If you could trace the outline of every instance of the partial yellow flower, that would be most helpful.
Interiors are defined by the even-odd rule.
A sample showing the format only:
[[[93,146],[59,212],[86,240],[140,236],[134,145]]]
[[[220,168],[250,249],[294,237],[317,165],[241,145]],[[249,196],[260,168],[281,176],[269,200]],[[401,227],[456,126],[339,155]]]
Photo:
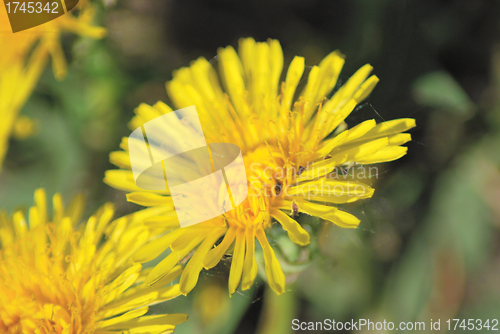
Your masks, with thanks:
[[[20,210],[9,217],[4,212],[0,212],[0,333],[110,333],[115,330],[131,333],[171,333],[176,325],[186,320],[186,314],[146,315],[149,305],[174,298],[180,294],[179,284],[171,285],[171,281],[181,274],[181,266],[174,266],[156,287],[150,287],[140,284],[148,271],[141,270],[141,265],[131,260],[138,248],[146,244],[151,235],[139,222],[145,217],[143,213],[129,215],[112,221],[114,210],[112,204],[106,204],[91,216],[85,224],[78,225],[84,206],[82,197],[76,197],[66,209],[59,194],[53,196],[53,212],[51,220],[46,205],[46,193],[40,189],[35,192],[35,205],[29,209],[28,221]]]
[[[196,285],[200,271],[214,267],[227,251],[233,254],[229,278],[229,293],[234,293],[240,285],[243,290],[251,288],[257,274],[255,255],[256,238],[263,250],[267,280],[272,289],[279,294],[285,291],[285,276],[265,233],[275,222],[279,222],[292,241],[301,246],[309,244],[311,235],[293,218],[300,213],[322,218],[345,228],[356,228],[360,222],[359,218],[337,208],[335,204],[347,203],[371,197],[375,190],[364,183],[336,177],[336,167],[373,164],[395,160],[406,154],[407,148],[401,145],[412,139],[410,134],[401,133],[415,126],[414,119],[399,119],[377,124],[372,118],[348,130],[344,120],[370,93],[378,82],[378,77],[369,75],[373,68],[366,64],[334,92],[344,61],[343,55],[338,50],[330,54],[304,78],[305,59],[297,56],[293,59],[282,83],[283,52],[277,39],[259,44],[249,38],[240,40],[238,53],[230,46],[218,50],[218,73],[206,59],[200,57],[189,67],[174,71],[173,80],[167,83],[167,92],[177,109],[195,105],[208,143],[233,143],[239,146],[243,154],[249,191],[247,199],[239,206],[221,216],[193,226],[179,228],[169,191],[144,191],[135,184],[127,151],[129,142],[125,139],[121,146],[124,151],[111,153],[110,160],[123,170],[111,170],[106,173],[105,182],[112,186],[130,192],[126,199],[137,204],[165,209],[166,214],[144,221],[147,226],[155,227],[162,226],[171,230],[137,253],[135,260],[148,261],[159,255],[165,248],[170,247],[172,251],[148,276],[145,282],[152,286],[182,258],[194,251],[185,268],[180,281],[182,293],[186,294]],[[135,110],[136,114],[129,125],[133,130],[154,118],[173,111],[165,103],[159,102],[153,106],[142,104]],[[178,133],[179,141],[183,141],[182,118],[179,114],[180,121],[165,127],[165,132],[170,135]],[[208,189],[199,189],[198,202],[210,193]],[[297,88],[302,79],[308,81],[298,95]],[[150,140],[151,150],[162,150],[160,146]],[[149,157],[146,151],[144,161],[149,163]]]
[[[38,128],[37,122],[30,118],[23,115],[17,117],[14,123],[12,131],[12,136],[19,140],[23,140],[32,136],[37,132]]]
[[[89,5],[85,6],[77,18],[69,13],[46,23],[17,33],[12,33],[5,6],[0,5],[0,44],[2,48],[0,55],[0,171],[8,146],[8,140],[12,133],[15,122],[22,107],[31,94],[43,71],[50,55],[52,59],[52,66],[56,77],[61,80],[66,74],[67,66],[60,40],[61,33],[72,32],[86,37],[99,38],[105,36],[106,32],[104,28],[92,26],[91,21],[95,11]],[[25,132],[24,137],[28,136]]]

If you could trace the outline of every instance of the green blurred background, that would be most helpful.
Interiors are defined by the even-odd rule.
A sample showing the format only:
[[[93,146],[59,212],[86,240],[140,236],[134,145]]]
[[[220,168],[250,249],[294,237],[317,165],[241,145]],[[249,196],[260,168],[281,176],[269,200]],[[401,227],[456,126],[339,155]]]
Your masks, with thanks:
[[[430,1],[348,0],[211,1],[108,0],[94,3],[98,8],[96,23],[109,28],[109,37],[98,41],[64,35],[63,46],[70,64],[68,76],[63,82],[56,81],[48,67],[22,113],[38,120],[38,135],[23,141],[12,140],[0,180],[0,204],[10,211],[31,205],[34,188],[45,187],[49,193],[62,192],[66,199],[82,191],[88,198],[88,213],[109,200],[116,204],[118,215],[139,209],[125,200],[125,194],[102,183],[104,170],[115,168],[108,161],[109,151],[117,150],[121,137],[131,134],[127,124],[139,103],[169,102],[164,85],[174,69],[187,65],[200,55],[213,60],[218,47],[237,44],[238,38],[251,36],[258,40],[278,38],[284,50],[286,64],[296,55],[304,56],[308,66],[317,64],[329,52],[338,49],[346,55],[346,64],[340,78],[343,82],[364,63],[371,63],[381,81],[371,96],[346,121],[351,125],[373,118],[379,121],[408,117],[416,118],[417,128],[413,129],[408,155],[397,161],[380,166],[374,198],[344,207],[362,220],[360,229],[347,230],[301,216],[301,223],[314,227],[315,241],[307,252],[287,243],[279,230],[273,231],[273,245],[282,259],[289,283],[287,293],[277,298],[260,279],[251,291],[239,292],[229,299],[227,289],[229,259],[211,271],[203,272],[199,284],[190,295],[155,307],[151,312],[187,312],[190,316],[188,322],[177,327],[176,333],[290,333],[293,318],[305,321],[368,319],[375,321],[425,321],[427,333],[430,319],[441,319],[441,331],[445,332],[447,319],[500,319],[500,43],[500,2],[483,0]]]

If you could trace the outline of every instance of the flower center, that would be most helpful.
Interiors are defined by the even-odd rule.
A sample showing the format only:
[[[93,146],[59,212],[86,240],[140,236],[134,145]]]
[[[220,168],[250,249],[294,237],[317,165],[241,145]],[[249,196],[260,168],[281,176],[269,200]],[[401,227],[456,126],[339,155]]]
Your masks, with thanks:
[[[34,247],[33,239],[29,237],[21,242],[6,247],[0,253],[0,332],[13,333],[62,333],[66,331],[73,333],[80,333],[95,330],[95,323],[93,319],[99,298],[95,296],[84,296],[85,291],[83,283],[87,282],[92,275],[83,273],[76,275],[66,268],[74,264],[69,256],[58,256],[54,253],[54,249],[41,249]]]

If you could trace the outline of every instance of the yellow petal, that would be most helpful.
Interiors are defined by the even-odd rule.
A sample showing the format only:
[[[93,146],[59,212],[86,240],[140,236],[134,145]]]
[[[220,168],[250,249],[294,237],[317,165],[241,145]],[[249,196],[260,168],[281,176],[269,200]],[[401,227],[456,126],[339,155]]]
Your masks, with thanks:
[[[140,192],[144,190],[137,186],[133,176],[132,171],[128,170],[106,170],[105,175],[104,182],[114,188],[127,191],[136,191]],[[153,178],[147,175],[145,175],[143,180],[148,182],[147,184],[157,185],[165,182],[163,179]],[[167,195],[171,193],[167,190],[148,190],[152,192],[165,195]]]
[[[325,140],[321,143],[317,151],[316,152],[316,157],[321,158],[326,156],[335,148],[340,146],[346,141],[349,136],[349,130],[345,130],[333,138]]]
[[[406,154],[408,149],[407,147],[397,146],[388,146],[381,149],[372,155],[366,157],[357,161],[360,163],[363,164],[370,164],[386,162],[395,160],[400,158]]]
[[[159,287],[169,284],[178,277],[179,277],[183,270],[183,266],[179,264],[174,267],[171,271],[155,284]],[[143,269],[140,274],[141,274],[139,278],[136,281],[136,283],[143,283],[145,278],[149,272],[152,268],[146,268],[148,269]],[[146,287],[145,289],[144,285],[142,285],[137,287],[136,289],[138,292],[149,289]],[[156,289],[156,287],[148,287],[151,289]]]
[[[326,220],[330,221],[342,227],[347,228],[356,228],[359,224],[360,220],[354,216],[346,212],[340,210],[334,207],[313,203],[305,201],[297,201],[300,212],[303,212],[315,217],[319,217]]]
[[[138,250],[134,255],[133,260],[142,263],[150,261],[154,259],[158,256],[164,251],[182,234],[183,230],[181,229],[177,229],[162,236],[157,239],[151,241],[147,244]]]
[[[274,251],[269,244],[266,236],[262,229],[258,228],[256,232],[256,235],[263,249],[264,256],[265,260],[265,269],[268,282],[270,286],[277,294],[281,294],[285,292],[285,287],[286,281],[285,276],[281,267],[275,255]]]
[[[152,291],[152,292],[141,294],[137,296],[133,299],[129,301],[125,300],[111,303],[104,307],[99,310],[99,317],[104,318],[108,318],[122,313],[126,311],[135,309],[144,305],[148,305],[152,304],[156,299],[157,301],[159,295],[158,291]]]
[[[316,97],[317,93],[317,87],[320,80],[320,75],[321,69],[317,66],[312,66],[309,72],[307,79],[307,83],[301,93],[299,98],[303,98],[305,102],[303,109],[309,111],[306,113],[304,113],[305,119],[309,119],[309,118],[316,107],[317,102],[319,102]]]
[[[38,210],[39,218],[40,222],[43,224],[47,223],[47,205],[46,194],[44,190],[42,189],[37,189],[34,194],[35,204]]]
[[[333,111],[328,109],[328,102],[323,106],[321,114],[318,115],[318,122],[320,122],[321,135],[320,138],[324,138],[334,131],[349,115],[353,111],[357,104],[357,101],[351,98],[341,105],[336,107]]]
[[[243,68],[239,58],[234,49],[230,46],[225,48],[219,48],[218,52],[219,58],[219,67],[221,74],[221,78],[235,108],[240,115],[248,115],[249,110],[245,102],[245,97],[246,93],[245,84],[243,77]]]
[[[323,70],[323,75],[322,80],[324,84],[322,88],[319,92],[319,96],[323,97],[329,94],[337,82],[338,77],[343,67],[345,62],[344,55],[337,50],[327,55],[320,63],[318,66]]]
[[[270,52],[270,56],[271,70],[270,79],[271,87],[270,87],[273,100],[277,95],[279,82],[283,68],[283,58],[284,58],[282,49],[280,44],[278,40],[269,39],[268,41]]]
[[[164,114],[159,109],[145,103],[141,103],[134,111],[138,115],[134,117],[129,124],[130,130],[134,130],[141,126],[145,123],[158,117]]]
[[[143,221],[144,226],[150,227],[152,228],[157,227],[161,227],[165,229],[166,230],[168,230],[181,227],[180,226],[180,225],[177,215],[175,211],[173,211],[168,214],[160,216],[156,216],[147,218]]]
[[[205,236],[213,230],[213,226],[207,226],[193,225],[188,227],[180,229],[182,232],[176,240],[172,243],[171,248],[174,251],[183,249],[189,245],[193,239],[199,236]]]
[[[320,102],[331,92],[336,83],[341,70],[344,64],[344,56],[338,51],[334,51],[324,58],[317,67],[314,66],[309,75],[307,84],[304,90],[300,95],[304,98],[306,102],[304,106],[304,117],[306,120],[310,118]]]
[[[119,324],[108,326],[107,329],[111,330],[126,329],[139,327],[143,327],[155,325],[171,325],[175,326],[186,321],[188,317],[187,314],[178,313],[176,314],[170,314],[150,315],[142,317],[119,323]]]
[[[215,243],[224,232],[224,229],[217,229],[208,234],[205,239],[195,252],[193,256],[189,261],[184,270],[181,276],[180,283],[180,289],[181,293],[185,295],[191,291],[195,286],[198,280],[200,272],[203,268],[203,260],[205,256],[209,250]]]
[[[155,207],[150,207],[119,218],[114,221],[119,222],[124,220],[128,226],[132,227],[133,226],[143,226],[146,221],[154,217],[161,217],[167,219],[173,213],[175,213],[171,207],[167,206],[159,206]],[[105,235],[110,235],[107,231]]]
[[[241,279],[243,269],[245,250],[245,231],[241,229],[236,229],[236,238],[234,251],[230,270],[229,281],[229,291],[230,295],[236,292]]]
[[[298,84],[302,76],[304,69],[305,65],[305,61],[303,57],[295,56],[289,66],[286,76],[284,88],[284,94],[282,102],[282,111],[286,112],[290,110],[295,92]]]
[[[15,235],[14,237],[14,232],[13,228],[11,224],[11,220],[9,219],[4,211],[0,211],[0,240],[2,244],[3,249],[4,248],[8,245],[11,245],[14,241]]]
[[[247,228],[245,233],[246,245],[246,250],[243,271],[242,280],[241,284],[242,290],[248,290],[252,286],[255,279],[258,271],[258,267],[255,258],[255,229],[252,227]]]
[[[349,142],[353,140],[362,136],[377,125],[374,119],[368,120],[361,123],[351,129],[343,131],[343,132],[331,139],[327,140],[322,143],[322,147],[318,151],[320,157],[323,157],[328,154],[336,147],[340,146],[345,142]]]
[[[388,139],[386,137],[374,140],[361,145],[360,145],[344,150],[340,148],[332,152],[332,157],[326,160],[336,161],[338,165],[348,162],[357,162],[362,159],[376,152],[382,148],[388,145]]]
[[[237,230],[234,228],[229,228],[226,233],[221,243],[214,248],[209,251],[206,256],[204,260],[204,268],[209,269],[217,265],[221,259],[224,254],[234,241],[236,235],[235,231]]]
[[[160,206],[167,205],[172,208],[174,207],[173,202],[170,196],[164,196],[156,194],[149,192],[132,192],[125,195],[128,201],[139,205],[146,206]]]
[[[254,62],[255,47],[256,43],[253,38],[241,38],[239,41],[239,45],[238,52],[245,74],[247,80],[250,80],[253,66]]]
[[[372,120],[367,120],[357,125],[349,130],[349,135],[347,139],[347,141],[351,141],[362,136],[372,129],[376,126],[376,123],[374,119],[370,119]]]
[[[116,324],[108,326],[107,329],[112,330],[129,329],[139,327],[145,327],[155,325],[160,325],[164,326],[173,325],[177,325],[181,323],[186,321],[188,317],[187,314],[163,314],[161,315],[155,315],[145,316]]]
[[[105,177],[103,181],[110,186],[121,190],[130,191],[141,191],[142,189],[138,187],[135,183],[132,172],[128,170],[107,170],[105,173]]]
[[[99,329],[100,328],[105,328],[123,322],[136,318],[137,318],[143,315],[148,311],[148,307],[144,307],[142,308],[130,311],[120,316],[106,320],[105,320],[98,322]]]
[[[308,199],[323,200],[332,203],[344,203],[353,202],[363,198],[368,198],[372,196],[374,192],[374,189],[367,185],[360,182],[338,180],[334,179],[320,178],[320,179],[298,184],[297,186],[289,187],[285,190],[285,195],[290,196]]]
[[[64,205],[63,200],[61,195],[57,193],[53,197],[53,217],[54,223],[56,223],[60,221],[64,216]],[[74,222],[75,226],[78,222]],[[30,225],[31,223],[31,218],[30,220]]]
[[[361,84],[359,88],[353,96],[354,99],[359,103],[363,101],[372,91],[376,85],[379,81],[379,78],[374,75],[373,75]]]
[[[380,123],[361,137],[356,139],[355,141],[366,141],[372,139],[393,135],[402,132],[406,131],[416,126],[415,120],[408,118],[401,119],[397,119]]]
[[[331,172],[335,167],[348,162],[359,162],[365,158],[375,153],[379,150],[388,145],[388,139],[385,137],[361,144],[345,150],[340,148],[333,150],[331,158],[315,163],[300,175],[297,181],[307,180],[323,176]]]
[[[127,169],[131,169],[130,157],[128,152],[122,151],[113,151],[115,152],[111,152],[109,156],[110,160],[111,163],[120,168]]]
[[[404,144],[409,141],[411,141],[411,134],[407,133],[402,133],[398,134],[392,135],[388,137],[389,143],[389,145],[391,145],[395,146]]]
[[[169,286],[165,288],[158,290],[159,292],[158,300],[154,303],[159,302],[157,303],[162,302],[168,300],[170,300],[179,296],[183,294],[182,293],[180,289],[180,284],[174,284],[176,285]]]
[[[124,291],[134,283],[135,279],[139,276],[139,273],[142,267],[140,264],[134,264],[128,268],[124,271],[117,277],[112,280],[107,284],[103,288],[101,300],[102,305],[105,305],[112,301]],[[82,295],[89,295],[93,293],[96,288],[96,284],[100,284],[103,282],[97,283],[97,277],[93,277],[91,280],[87,281],[85,285],[82,290]],[[85,255],[93,255],[88,253]]]
[[[269,45],[266,43],[257,43],[255,50],[254,65],[252,68],[250,87],[250,91],[252,95],[252,101],[261,108],[254,108],[254,113],[258,113],[260,111],[269,111],[270,107],[270,102],[269,98],[271,97],[270,92],[272,92],[271,87],[270,76]]]
[[[15,212],[12,219],[14,227],[15,233],[16,234],[18,238],[24,238],[28,230],[28,228],[25,217],[21,211],[17,211],[19,212]]]
[[[367,64],[357,70],[355,74],[351,76],[345,84],[337,91],[329,102],[324,106],[328,109],[332,107],[337,107],[342,106],[344,102],[356,95],[356,93],[361,86],[363,88],[362,84],[374,68],[371,65]]]
[[[174,251],[170,254],[157,265],[148,275],[145,280],[143,284],[150,285],[154,284],[171,271],[173,267],[189,253],[194,248],[201,242],[203,236],[198,236],[191,241],[188,246],[183,249],[178,251]]]
[[[304,230],[298,222],[291,218],[280,210],[274,208],[271,211],[271,216],[273,217],[282,225],[283,229],[287,231],[289,237],[293,242],[302,246],[308,245],[310,242],[310,236],[308,232]]]

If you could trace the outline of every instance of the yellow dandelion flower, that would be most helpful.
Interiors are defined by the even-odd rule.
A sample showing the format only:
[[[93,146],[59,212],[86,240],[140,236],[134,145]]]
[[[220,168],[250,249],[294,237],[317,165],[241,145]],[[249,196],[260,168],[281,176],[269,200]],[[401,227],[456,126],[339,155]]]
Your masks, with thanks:
[[[251,288],[257,274],[255,252],[256,238],[263,250],[267,280],[272,289],[279,294],[285,292],[285,276],[265,233],[274,222],[279,222],[292,241],[303,247],[310,242],[310,235],[294,218],[295,214],[302,213],[321,218],[347,228],[356,228],[361,220],[335,206],[371,197],[375,189],[359,181],[347,181],[331,176],[336,167],[353,164],[372,164],[395,160],[406,154],[408,148],[399,146],[412,139],[409,133],[401,133],[415,126],[414,119],[399,119],[376,124],[375,120],[368,120],[350,129],[346,129],[345,119],[370,93],[378,81],[369,64],[364,66],[334,92],[344,61],[343,55],[337,51],[331,53],[318,65],[311,68],[302,91],[298,94],[297,88],[304,75],[305,59],[297,56],[293,59],[282,83],[283,53],[278,40],[259,43],[250,38],[240,40],[238,53],[230,46],[218,50],[219,76],[211,64],[204,58],[199,58],[188,67],[174,72],[172,81],[167,83],[167,92],[177,109],[195,105],[208,143],[234,143],[241,148],[245,165],[249,196],[241,205],[219,217],[189,227],[179,228],[168,191],[143,191],[135,184],[128,155],[128,141],[124,140],[121,146],[125,151],[113,152],[110,157],[111,162],[124,170],[108,170],[104,179],[109,185],[129,192],[127,199],[140,205],[166,209],[166,214],[144,221],[149,226],[162,226],[171,230],[138,252],[136,261],[150,261],[168,247],[173,251],[147,276],[145,283],[153,285],[181,259],[194,251],[181,277],[181,290],[185,295],[196,285],[200,271],[214,267],[228,251],[233,253],[229,277],[229,290],[232,295],[239,286],[244,290]],[[172,111],[166,104],[159,102],[153,106],[141,104],[129,126],[134,129],[155,118]],[[165,133],[183,135],[178,122],[165,127]],[[152,146],[151,150],[162,149]]]
[[[60,41],[60,37],[63,32],[72,32],[86,37],[99,38],[105,36],[106,32],[104,28],[92,26],[91,21],[95,11],[89,6],[85,6],[77,18],[69,13],[46,23],[17,33],[12,33],[5,6],[1,5],[0,10],[0,44],[2,48],[0,56],[0,171],[7,149],[8,140],[14,130],[14,126],[19,113],[37,83],[50,55],[52,59],[52,65],[56,78],[61,79],[65,76],[67,67]],[[23,133],[20,137],[27,137],[30,133]]]
[[[4,212],[0,213],[0,333],[110,333],[115,330],[124,330],[128,333],[171,333],[177,324],[186,320],[186,314],[146,315],[149,305],[180,296],[179,285],[167,285],[183,271],[180,265],[173,268],[157,287],[147,287],[140,284],[145,278],[145,271],[141,271],[141,265],[130,260],[134,252],[150,239],[149,232],[137,221],[145,218],[134,214],[112,221],[114,210],[112,204],[105,204],[84,224],[77,228],[83,208],[83,199],[77,196],[66,209],[59,194],[53,197],[53,218],[49,220],[45,192],[40,189],[35,192],[35,205],[29,209],[28,221],[20,211],[8,217]]]

